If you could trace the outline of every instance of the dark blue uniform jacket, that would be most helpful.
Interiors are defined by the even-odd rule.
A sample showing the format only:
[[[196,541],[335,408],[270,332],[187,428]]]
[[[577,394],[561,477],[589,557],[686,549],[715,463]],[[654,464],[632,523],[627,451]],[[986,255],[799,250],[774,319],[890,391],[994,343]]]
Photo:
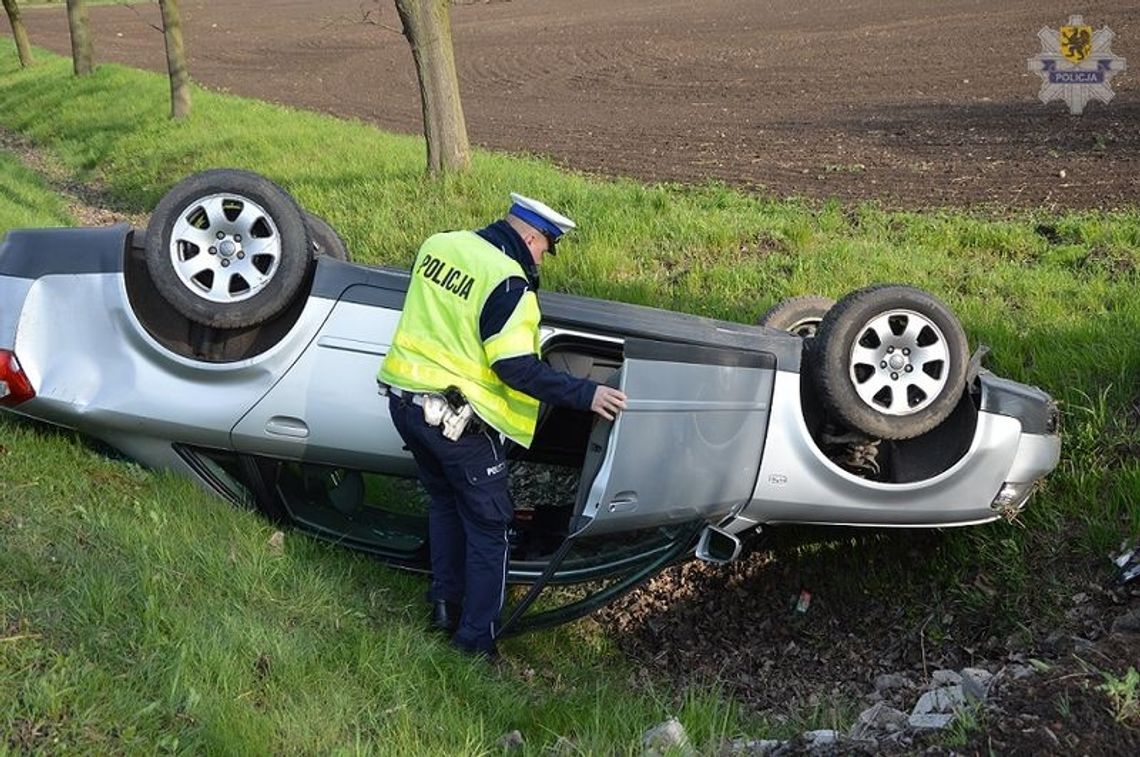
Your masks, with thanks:
[[[548,404],[589,411],[596,386],[594,382],[555,370],[534,355],[525,355],[496,361],[492,367],[501,380],[512,388]],[[500,332],[514,311],[527,289],[537,292],[539,287],[539,273],[525,242],[507,222],[500,220],[475,233],[520,264],[527,277],[510,277],[491,293],[483,307],[480,319],[480,334],[484,341]]]

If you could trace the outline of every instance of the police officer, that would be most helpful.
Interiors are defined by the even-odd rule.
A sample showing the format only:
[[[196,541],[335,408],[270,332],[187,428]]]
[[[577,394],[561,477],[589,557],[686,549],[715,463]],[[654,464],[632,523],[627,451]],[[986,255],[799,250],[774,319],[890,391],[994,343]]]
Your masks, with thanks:
[[[389,388],[389,407],[393,423],[417,462],[420,480],[429,496],[429,537],[433,578],[430,591],[433,626],[452,634],[452,644],[467,652],[495,657],[497,625],[504,600],[509,546],[507,532],[514,513],[508,490],[505,438],[528,448],[533,440],[540,402],[592,412],[610,421],[625,407],[626,396],[618,390],[554,370],[539,359],[538,266],[563,234],[576,227],[573,221],[540,202],[514,193],[507,217],[480,230],[438,233],[423,243],[415,259],[403,312],[377,380]]]

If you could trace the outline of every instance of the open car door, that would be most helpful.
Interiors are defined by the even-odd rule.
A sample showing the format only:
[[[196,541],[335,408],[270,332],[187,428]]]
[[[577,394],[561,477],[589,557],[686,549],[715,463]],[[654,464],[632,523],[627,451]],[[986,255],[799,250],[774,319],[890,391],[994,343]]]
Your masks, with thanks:
[[[763,451],[774,384],[776,360],[770,353],[628,338],[624,346],[624,361],[616,382],[628,398],[627,408],[613,423],[597,421],[589,439],[572,530],[575,536],[591,536],[668,522],[717,521],[749,501],[754,488]]]
[[[772,353],[630,338],[625,341],[622,366],[613,383],[627,394],[627,407],[613,423],[596,420],[589,437],[571,532],[524,597],[511,609],[501,631],[506,635],[546,627],[586,614],[648,579],[691,547],[707,521],[714,523],[748,503],[754,490],[764,446],[777,362]],[[667,535],[663,547],[630,566],[628,571],[591,595],[563,607],[527,615],[529,609],[547,584],[554,580],[562,562],[576,544],[615,533],[631,535],[645,528]]]

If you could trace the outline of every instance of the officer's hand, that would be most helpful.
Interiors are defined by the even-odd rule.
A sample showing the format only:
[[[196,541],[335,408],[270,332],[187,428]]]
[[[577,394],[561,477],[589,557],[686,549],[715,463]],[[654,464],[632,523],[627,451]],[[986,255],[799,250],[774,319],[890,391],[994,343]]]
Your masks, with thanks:
[[[626,407],[626,395],[619,390],[600,384],[595,391],[591,406],[592,411],[607,420],[614,420],[618,413]]]

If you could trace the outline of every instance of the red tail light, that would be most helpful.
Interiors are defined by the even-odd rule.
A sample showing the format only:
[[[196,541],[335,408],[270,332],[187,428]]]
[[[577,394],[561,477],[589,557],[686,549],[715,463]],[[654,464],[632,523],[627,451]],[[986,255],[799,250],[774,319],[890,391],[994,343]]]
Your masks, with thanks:
[[[7,406],[14,406],[31,399],[35,396],[35,391],[27,377],[24,373],[15,355],[7,350],[0,350],[0,405]]]

